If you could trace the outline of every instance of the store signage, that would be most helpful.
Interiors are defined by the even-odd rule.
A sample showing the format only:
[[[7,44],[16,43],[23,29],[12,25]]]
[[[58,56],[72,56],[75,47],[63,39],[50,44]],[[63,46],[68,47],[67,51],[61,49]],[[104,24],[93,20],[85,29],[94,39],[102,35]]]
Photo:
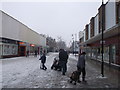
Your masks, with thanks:
[[[34,44],[30,44],[30,46],[34,47],[35,45]]]
[[[19,44],[26,44],[23,42],[19,42]]]

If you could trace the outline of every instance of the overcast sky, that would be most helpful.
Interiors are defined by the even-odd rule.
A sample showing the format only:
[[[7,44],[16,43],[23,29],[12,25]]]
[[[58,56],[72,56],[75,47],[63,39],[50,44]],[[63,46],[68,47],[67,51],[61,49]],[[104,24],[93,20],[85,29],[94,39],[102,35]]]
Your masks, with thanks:
[[[78,37],[78,33],[84,29],[86,24],[88,24],[90,21],[91,17],[95,16],[98,12],[98,8],[100,7],[101,3],[102,2],[35,2],[34,1],[32,2],[2,2],[2,10],[14,18],[15,18],[33,30],[41,34],[49,35],[50,36],[56,39],[57,39],[58,36],[61,36],[63,40],[67,42],[67,46],[71,40],[72,42],[72,34],[77,34],[77,39]]]

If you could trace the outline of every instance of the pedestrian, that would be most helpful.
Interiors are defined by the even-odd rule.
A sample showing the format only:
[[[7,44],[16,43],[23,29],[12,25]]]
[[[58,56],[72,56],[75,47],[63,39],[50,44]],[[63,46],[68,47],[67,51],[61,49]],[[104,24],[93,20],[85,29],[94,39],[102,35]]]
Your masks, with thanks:
[[[66,75],[65,74],[67,70],[67,62],[68,56],[67,52],[63,49],[60,49],[59,52],[59,62],[61,67],[62,73],[62,75]]]
[[[42,52],[44,51],[40,50],[40,57],[41,57],[43,53]]]
[[[27,51],[26,56],[27,58],[29,55],[29,51]]]
[[[34,57],[37,57],[37,52],[38,54],[37,50],[35,50],[35,54]]]
[[[45,66],[46,60],[46,55],[44,50],[43,54],[39,60],[41,60],[42,68],[41,66],[40,64],[40,69],[46,70],[48,68]]]
[[[86,73],[85,66],[85,57],[86,53],[85,52],[81,52],[83,53],[79,54],[77,65],[77,69],[79,72],[79,76],[80,76],[82,72],[82,81],[86,82],[85,77]],[[81,80],[77,81],[80,82],[80,81]]]

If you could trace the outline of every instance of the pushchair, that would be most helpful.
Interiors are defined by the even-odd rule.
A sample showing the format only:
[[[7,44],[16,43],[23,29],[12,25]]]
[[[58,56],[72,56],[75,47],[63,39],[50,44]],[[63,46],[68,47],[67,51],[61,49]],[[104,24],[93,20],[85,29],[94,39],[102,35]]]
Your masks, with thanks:
[[[55,57],[53,63],[51,67],[51,69],[58,70],[60,71],[61,69],[59,59],[58,57]]]
[[[75,71],[71,74],[70,78],[70,82],[71,84],[74,80],[74,85],[76,85],[76,82],[79,81],[80,83],[79,78],[79,71]]]

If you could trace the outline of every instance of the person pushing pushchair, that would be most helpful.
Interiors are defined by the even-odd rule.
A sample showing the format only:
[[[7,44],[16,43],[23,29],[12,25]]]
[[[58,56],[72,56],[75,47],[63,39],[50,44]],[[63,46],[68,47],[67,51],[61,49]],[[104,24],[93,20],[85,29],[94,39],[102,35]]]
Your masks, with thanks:
[[[55,57],[53,63],[51,67],[51,69],[53,69],[61,71],[60,63],[59,62],[59,58],[57,57]]]

